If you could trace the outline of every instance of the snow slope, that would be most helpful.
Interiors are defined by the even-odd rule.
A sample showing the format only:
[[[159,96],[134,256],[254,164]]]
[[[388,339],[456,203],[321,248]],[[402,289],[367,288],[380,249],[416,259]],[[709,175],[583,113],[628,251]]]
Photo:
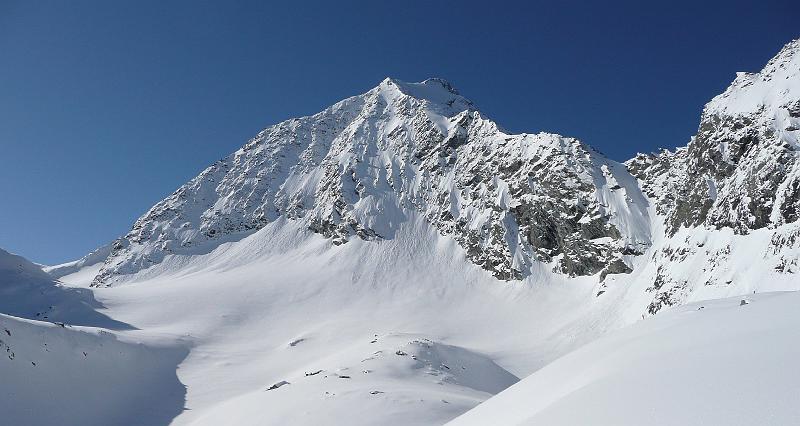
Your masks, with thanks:
[[[421,215],[411,214],[392,239],[378,242],[357,240],[338,246],[294,221],[281,219],[241,240],[222,245],[205,255],[169,255],[163,262],[137,274],[138,279],[122,286],[94,289],[94,295],[119,319],[149,334],[179,339],[191,349],[178,370],[178,379],[187,387],[186,410],[173,420],[175,424],[211,425],[233,418],[237,424],[336,424],[346,418],[348,424],[441,424],[486,400],[517,379],[535,372],[563,354],[641,318],[651,300],[647,276],[652,250],[638,257],[632,274],[611,276],[602,284],[593,277],[572,278],[543,269],[534,277],[516,285],[501,285],[490,273],[467,261],[456,240],[439,235]],[[729,285],[724,291],[750,292],[754,289],[798,286],[775,270],[773,280],[742,279],[748,290]],[[758,248],[757,234],[730,236],[740,251],[733,251],[731,265],[744,264],[753,257],[744,247]],[[771,266],[756,261],[753,277]],[[709,249],[724,245],[722,239],[705,245]],[[687,262],[686,273],[703,273]],[[600,285],[605,285],[602,295],[596,296]],[[267,390],[284,381],[289,383]]]
[[[728,425],[800,425],[800,408],[796,405],[800,394],[800,371],[797,367],[797,356],[800,352],[800,292],[769,293],[695,303],[679,307],[597,340],[561,358],[448,424],[454,426],[498,424],[509,425],[674,425],[687,424]]]
[[[205,255],[170,255],[126,285],[94,289],[94,294],[117,318],[149,334],[178,337],[191,345],[191,351],[178,370],[179,381],[187,386],[186,409],[173,423],[211,426],[231,417],[238,424],[330,424],[332,418],[347,418],[348,424],[441,424],[474,406],[552,359],[554,347],[574,347],[602,332],[591,327],[571,336],[555,332],[597,308],[600,320],[603,301],[594,305],[593,284],[589,279],[569,279],[562,276],[550,286],[500,286],[492,274],[468,262],[455,239],[440,236],[420,215],[411,214],[392,239],[378,242],[357,240],[338,246],[295,221],[280,219],[240,241],[224,244]],[[271,391],[267,388],[285,381],[289,383]],[[586,310],[571,309],[586,301]]]
[[[77,280],[81,280],[82,276],[74,275],[80,272],[84,275],[89,274],[93,271],[95,276],[111,252],[111,244],[99,248],[93,251],[82,258],[74,261],[52,266],[47,266],[43,268],[49,275],[65,282]],[[72,276],[72,279],[66,278]]]
[[[491,395],[517,382],[517,378],[484,356],[459,347],[438,343],[417,335],[395,333],[387,335],[374,335],[372,340],[365,339],[344,350],[309,364],[313,369],[293,372],[271,386],[240,395],[215,407],[201,417],[196,423],[209,425],[227,423],[242,425],[264,423],[267,413],[271,424],[330,424],[334,418],[351,425],[368,425],[384,422],[403,424],[441,424],[458,414],[471,408]],[[288,347],[297,347],[305,342],[296,340],[288,343]],[[265,414],[264,407],[271,407]]]

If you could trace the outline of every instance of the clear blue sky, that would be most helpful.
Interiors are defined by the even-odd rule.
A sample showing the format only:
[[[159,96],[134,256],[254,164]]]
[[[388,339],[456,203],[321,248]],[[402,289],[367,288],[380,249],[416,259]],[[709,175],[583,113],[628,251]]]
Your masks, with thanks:
[[[769,1],[560,2],[380,1],[277,2],[85,1],[0,1],[0,246],[39,262],[55,263],[73,259],[125,232],[140,214],[213,162],[235,150],[260,129],[287,118],[313,113],[343,98],[366,91],[387,76],[415,82],[435,75],[447,79],[489,116],[511,131],[550,131],[578,137],[620,161],[637,152],[684,145],[695,131],[702,105],[729,84],[736,71],[756,71],[788,41],[800,36],[800,2],[793,0]]]

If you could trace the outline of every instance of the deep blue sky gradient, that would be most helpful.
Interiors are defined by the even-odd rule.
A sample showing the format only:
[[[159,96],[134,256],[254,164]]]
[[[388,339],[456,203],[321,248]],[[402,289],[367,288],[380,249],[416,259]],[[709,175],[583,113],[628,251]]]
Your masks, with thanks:
[[[445,78],[505,128],[517,132],[551,131],[580,138],[619,161],[639,152],[684,145],[694,133],[703,104],[726,87],[738,71],[758,71],[787,41],[800,36],[800,4],[797,0],[624,2],[331,1],[327,2],[69,1],[0,1],[0,247],[46,264],[74,259],[125,232],[139,215],[208,165],[238,148],[261,128],[291,117],[314,113],[343,98],[366,91],[388,76],[414,82],[433,76]]]

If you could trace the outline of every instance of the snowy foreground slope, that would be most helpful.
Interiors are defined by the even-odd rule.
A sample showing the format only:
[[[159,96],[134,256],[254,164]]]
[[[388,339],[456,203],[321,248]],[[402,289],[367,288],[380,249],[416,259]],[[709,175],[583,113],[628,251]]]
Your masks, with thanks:
[[[588,383],[574,398],[593,398],[592,388],[608,390],[591,365],[619,385],[631,383],[617,368],[619,359],[628,360],[643,373],[671,366],[664,356],[700,334],[669,334],[669,327],[710,333],[711,322],[731,319],[725,335],[732,354],[741,354],[739,342],[754,339],[752,329],[789,313],[794,296],[759,296],[765,292],[799,289],[800,225],[796,214],[800,190],[797,134],[800,123],[800,41],[789,43],[760,73],[743,75],[705,108],[698,133],[685,148],[616,163],[576,139],[550,134],[508,134],[442,79],[411,83],[388,79],[366,93],[342,101],[316,115],[290,120],[267,128],[238,151],[216,163],[144,214],[126,235],[76,262],[44,268],[0,251],[0,318],[12,335],[1,336],[15,359],[0,358],[0,412],[13,410],[18,424],[50,424],[49,411],[60,404],[78,407],[63,417],[60,424],[256,424],[444,424],[534,372],[497,401],[515,401],[543,386],[571,391],[570,383]],[[778,383],[757,388],[777,406],[776,423],[797,413],[784,403],[795,396]],[[560,415],[571,408],[569,396],[549,394],[536,411],[513,411],[523,416]],[[791,318],[766,332],[763,341],[792,352]],[[723,308],[739,301],[701,302],[710,310],[661,312],[670,307],[739,295],[754,297],[750,306]],[[687,396],[697,384],[680,381],[654,391],[666,406]],[[727,376],[710,381],[727,387],[710,393],[751,392],[753,382],[729,382]],[[83,393],[109,407],[125,408],[91,411],[85,403],[66,404]],[[597,357],[577,370],[557,367],[583,353]],[[658,336],[676,347],[656,346],[652,368],[643,361]],[[531,385],[551,367],[560,383]],[[693,355],[676,353],[682,371],[689,375]],[[760,305],[773,307],[767,316],[738,315]],[[611,341],[625,345],[617,352],[602,353]],[[555,360],[603,336],[609,336],[560,360]],[[720,410],[739,410],[719,397]],[[701,350],[723,359],[714,345]],[[101,353],[103,360],[89,363],[91,353]],[[630,420],[648,413],[632,410]],[[609,335],[636,322],[635,328]]]
[[[800,370],[796,367],[800,349],[800,292],[783,292],[707,301],[674,308],[656,317],[597,340],[557,360],[448,424],[453,426],[498,424],[507,425],[723,425],[800,425],[800,409],[796,406],[800,392]]]

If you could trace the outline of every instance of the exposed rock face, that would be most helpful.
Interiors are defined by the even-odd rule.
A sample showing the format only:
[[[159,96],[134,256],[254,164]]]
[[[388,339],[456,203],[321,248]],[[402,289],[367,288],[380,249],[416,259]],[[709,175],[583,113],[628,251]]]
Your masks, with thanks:
[[[433,79],[414,84],[387,79],[365,94],[344,100],[316,115],[286,121],[265,129],[234,154],[214,164],[141,217],[126,236],[117,241],[94,285],[110,284],[117,275],[134,273],[162,261],[165,255],[202,252],[260,228],[280,217],[305,221],[309,229],[340,245],[352,238],[373,239],[390,238],[411,208],[425,216],[443,235],[451,235],[462,245],[469,259],[502,280],[519,279],[527,275],[533,262],[547,262],[558,272],[573,275],[628,272],[622,254],[641,253],[650,243],[647,203],[626,168],[576,140],[551,134],[514,135],[504,132],[443,80]]]
[[[703,224],[717,228],[730,227],[741,233],[765,227],[791,223],[797,220],[800,197],[800,165],[798,161],[800,113],[800,41],[791,42],[757,74],[740,73],[726,92],[716,97],[705,107],[697,134],[686,147],[673,152],[664,151],[656,155],[640,155],[626,163],[630,171],[641,180],[645,192],[656,201],[658,213],[665,216],[668,232],[673,235],[681,226],[690,227]]]

